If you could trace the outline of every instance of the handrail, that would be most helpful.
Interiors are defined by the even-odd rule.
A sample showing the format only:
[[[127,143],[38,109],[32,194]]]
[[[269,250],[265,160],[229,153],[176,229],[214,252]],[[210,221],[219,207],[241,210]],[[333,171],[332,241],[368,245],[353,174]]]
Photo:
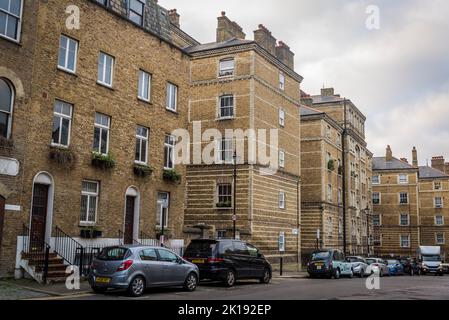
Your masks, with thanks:
[[[60,228],[57,225],[55,228],[55,245],[54,252],[58,254],[62,259],[71,265],[78,265],[80,274],[81,276],[83,266],[83,262],[84,250],[83,246],[81,244],[71,237]]]
[[[22,258],[28,260],[30,264],[34,266],[36,272],[42,272],[42,281],[46,282],[48,274],[49,261],[50,257],[50,245],[45,242],[45,240],[39,238],[35,238],[33,233],[31,229],[27,225],[23,224],[22,237],[23,235],[22,250]]]

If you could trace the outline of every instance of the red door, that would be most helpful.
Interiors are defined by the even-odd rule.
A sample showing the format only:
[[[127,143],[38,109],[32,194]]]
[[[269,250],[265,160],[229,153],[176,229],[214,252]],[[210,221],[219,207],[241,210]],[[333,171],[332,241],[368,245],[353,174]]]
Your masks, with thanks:
[[[126,196],[126,201],[125,220],[124,241],[125,244],[133,244],[134,219],[134,217],[135,197],[130,196]]]
[[[5,209],[5,200],[1,195],[0,198],[0,249],[1,247],[3,232],[4,219]]]
[[[31,251],[39,251],[43,250],[43,245],[45,240],[46,224],[47,208],[49,185],[35,184],[34,186],[31,219],[30,238],[30,247]]]

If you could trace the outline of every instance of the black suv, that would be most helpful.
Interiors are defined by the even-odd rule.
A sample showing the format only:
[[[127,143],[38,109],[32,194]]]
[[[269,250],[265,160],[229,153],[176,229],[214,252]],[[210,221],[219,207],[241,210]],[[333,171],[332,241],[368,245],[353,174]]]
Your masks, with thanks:
[[[183,258],[198,266],[201,280],[207,279],[208,280],[223,281],[228,287],[232,287],[238,279],[259,279],[261,283],[269,284],[272,274],[272,269],[270,264],[256,247],[242,241],[236,240],[194,240],[188,245]]]

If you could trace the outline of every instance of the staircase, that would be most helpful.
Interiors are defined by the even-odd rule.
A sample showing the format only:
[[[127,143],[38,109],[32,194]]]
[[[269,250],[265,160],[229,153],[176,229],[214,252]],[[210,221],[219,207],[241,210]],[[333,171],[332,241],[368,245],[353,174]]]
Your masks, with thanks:
[[[45,258],[47,252],[44,251],[40,252],[31,252],[33,253],[22,252],[22,261],[21,265],[25,270],[31,276],[40,283],[44,283],[65,282],[66,278],[68,275],[66,272],[67,265],[64,264],[64,260],[55,253],[48,253],[48,259]]]

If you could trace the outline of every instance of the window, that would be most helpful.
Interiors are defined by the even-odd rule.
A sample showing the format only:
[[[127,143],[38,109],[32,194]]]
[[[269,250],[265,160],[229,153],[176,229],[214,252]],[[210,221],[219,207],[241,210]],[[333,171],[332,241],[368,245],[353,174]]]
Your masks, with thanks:
[[[229,246],[229,243],[224,243],[219,246],[223,253],[227,253],[228,250],[232,252],[233,251],[233,247],[231,242]],[[227,231],[225,230],[217,230],[217,239],[226,239],[227,235]],[[226,246],[226,245],[228,245],[228,247],[227,248],[222,248]]]
[[[68,147],[70,143],[70,138],[71,124],[73,105],[57,100],[54,107],[53,123],[52,134],[52,139],[51,144],[58,146]]]
[[[139,252],[140,259],[143,261],[157,261],[157,254],[155,249],[146,249]]]
[[[151,101],[150,100],[151,90],[151,75],[148,73],[144,71],[140,70],[139,72],[138,91],[138,98],[147,102]]]
[[[0,136],[4,138],[9,139],[11,134],[13,105],[14,92],[11,86],[4,80],[0,77]]]
[[[217,163],[220,164],[224,164],[222,163],[228,164],[232,164],[233,162],[233,140],[231,139],[222,139],[218,141],[218,156]]]
[[[328,238],[332,238],[333,236],[333,219],[332,217],[328,217],[327,220],[327,236]]]
[[[171,83],[167,83],[167,95],[166,108],[169,110],[176,112],[177,108],[177,97],[178,87],[175,85]]]
[[[0,0],[0,35],[7,38],[15,41],[19,41],[20,35],[21,22],[22,8],[22,0]]]
[[[400,201],[398,202],[402,205],[408,204],[408,193],[400,193],[399,198]]]
[[[158,211],[157,220],[157,226],[160,227],[162,226],[162,222],[164,223],[164,227],[165,229],[168,225],[168,219],[169,199],[170,201],[169,193],[165,192],[162,192],[158,193],[157,207]]]
[[[283,72],[280,72],[279,75],[279,87],[281,90],[285,90],[285,76]]]
[[[439,245],[444,245],[445,243],[445,237],[444,233],[436,233],[436,244]]]
[[[330,139],[331,137],[331,127],[329,126],[327,126],[326,131],[326,137]]]
[[[160,261],[176,263],[178,261],[178,257],[173,253],[167,250],[161,249],[157,249],[159,254],[160,260]]]
[[[440,181],[435,181],[434,184],[434,190],[440,190],[442,189],[442,185]]]
[[[217,188],[218,196],[218,204],[217,206],[229,208],[232,207],[232,185],[230,184],[218,184]]]
[[[381,246],[382,244],[382,235],[377,234],[376,233],[373,237],[374,246]]]
[[[444,217],[440,215],[436,215],[438,216],[435,216],[435,224],[438,225],[444,225]]]
[[[234,59],[224,59],[226,60],[221,60],[219,63],[219,77],[232,76],[234,75],[235,66],[235,62]]]
[[[341,205],[342,203],[342,190],[340,187],[338,190],[338,204]]]
[[[400,214],[400,226],[409,226],[410,223],[409,214]]]
[[[285,209],[285,192],[280,192],[279,195],[279,208],[281,209]]]
[[[279,109],[279,124],[281,127],[285,127],[285,111],[283,109]]]
[[[164,150],[164,169],[169,170],[174,169],[174,156],[175,156],[174,152],[175,144],[175,137],[171,135],[166,135],[165,137]]]
[[[59,51],[58,64],[58,68],[71,73],[76,73],[77,57],[78,45],[78,41],[75,40],[63,35],[62,34],[60,38]]]
[[[279,152],[279,167],[281,168],[285,168],[285,152],[281,150]]]
[[[372,201],[374,205],[379,205],[381,200],[380,197],[380,193],[376,192],[373,192],[372,197],[373,200]]]
[[[220,107],[219,113],[219,117],[222,119],[226,119],[233,118],[234,116],[234,96],[232,95],[224,95],[219,98]]]
[[[403,248],[409,248],[410,246],[410,235],[400,235],[400,247]]]
[[[399,183],[402,184],[407,184],[408,182],[408,175],[402,174],[400,175],[399,176]]]
[[[108,4],[108,0],[97,0],[95,1],[105,6],[109,5]]]
[[[372,184],[375,185],[379,185],[380,183],[380,175],[373,175],[372,178]]]
[[[113,81],[113,77],[114,59],[113,57],[102,52],[101,51],[99,55],[98,68],[98,83],[105,85],[109,87],[112,87]]]
[[[100,113],[96,113],[95,115],[94,136],[93,151],[99,153],[106,155],[109,151],[109,137],[110,121],[110,117],[106,115]]]
[[[436,208],[443,208],[443,201],[441,197],[435,197],[434,201],[435,207]]]
[[[136,146],[135,161],[136,163],[147,164],[147,159],[148,141],[148,137],[149,129],[145,127],[141,126],[137,126],[136,133]]]
[[[381,226],[381,216],[378,214],[374,214],[373,217],[373,225],[376,226]]]
[[[81,210],[80,221],[81,223],[94,224],[96,221],[97,209],[98,205],[99,187],[99,183],[94,181],[82,181],[81,204]]]
[[[143,24],[144,4],[142,1],[136,0],[129,0],[129,19],[135,23],[139,25]]]
[[[333,192],[332,185],[330,184],[328,184],[327,190],[327,194],[328,202],[331,203],[333,202]]]

